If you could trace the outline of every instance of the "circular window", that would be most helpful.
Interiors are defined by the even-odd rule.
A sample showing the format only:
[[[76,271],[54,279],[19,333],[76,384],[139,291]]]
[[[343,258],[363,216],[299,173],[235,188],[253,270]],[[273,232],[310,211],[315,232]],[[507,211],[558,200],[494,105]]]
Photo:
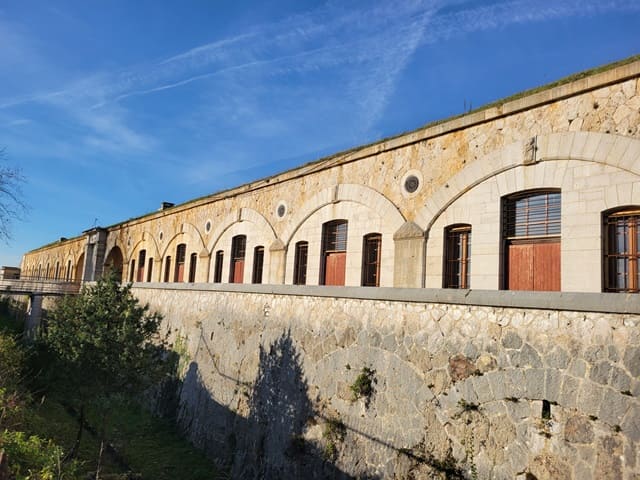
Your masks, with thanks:
[[[209,233],[211,229],[211,221],[208,220],[205,225],[205,229],[206,233]]]
[[[288,209],[286,203],[282,201],[277,204],[276,211],[275,211],[277,219],[283,219],[286,214]]]
[[[413,193],[417,191],[420,182],[417,176],[413,175],[409,175],[405,180],[404,184],[405,190],[409,193]]]
[[[404,174],[400,182],[402,193],[406,198],[410,198],[418,194],[421,189],[423,181],[422,175],[420,171],[416,170],[410,170]]]

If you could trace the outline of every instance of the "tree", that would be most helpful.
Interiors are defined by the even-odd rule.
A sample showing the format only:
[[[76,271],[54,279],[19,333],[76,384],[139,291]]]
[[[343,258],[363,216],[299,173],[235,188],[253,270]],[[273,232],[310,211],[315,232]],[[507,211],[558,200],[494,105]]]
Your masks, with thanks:
[[[27,209],[22,199],[21,184],[25,181],[20,169],[5,164],[5,150],[0,148],[0,239],[7,243],[11,238],[11,228],[13,221],[20,219]]]
[[[99,411],[102,418],[102,445],[105,441],[108,415],[114,399],[121,396],[138,394],[159,381],[167,373],[169,366],[165,360],[165,341],[159,334],[161,316],[156,313],[150,313],[147,305],[141,305],[131,292],[129,285],[121,286],[115,276],[111,275],[92,285],[85,286],[78,296],[64,296],[50,314],[42,338],[45,346],[53,355],[53,378],[67,399],[76,403],[80,410],[80,423],[76,444],[71,451],[71,458],[78,448],[84,424],[84,408],[89,402]],[[98,463],[98,473],[102,451]]]

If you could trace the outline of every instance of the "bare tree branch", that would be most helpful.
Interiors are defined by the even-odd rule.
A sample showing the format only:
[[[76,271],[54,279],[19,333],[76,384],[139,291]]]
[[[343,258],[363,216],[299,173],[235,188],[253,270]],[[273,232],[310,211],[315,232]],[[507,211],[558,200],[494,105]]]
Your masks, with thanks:
[[[21,187],[25,180],[20,169],[6,164],[6,153],[4,148],[0,148],[0,238],[4,243],[8,243],[12,239],[11,230],[14,221],[22,219],[27,211],[27,207],[23,200],[23,195]]]

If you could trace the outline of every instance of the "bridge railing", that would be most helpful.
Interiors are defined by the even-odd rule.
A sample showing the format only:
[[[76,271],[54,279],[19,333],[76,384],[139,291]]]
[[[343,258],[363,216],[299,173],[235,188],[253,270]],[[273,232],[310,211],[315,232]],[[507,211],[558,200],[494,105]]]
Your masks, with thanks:
[[[28,294],[37,293],[45,295],[58,295],[75,294],[80,291],[81,283],[74,281],[68,281],[60,279],[47,279],[39,277],[34,277],[22,276],[18,279],[0,279],[0,293],[9,293]]]

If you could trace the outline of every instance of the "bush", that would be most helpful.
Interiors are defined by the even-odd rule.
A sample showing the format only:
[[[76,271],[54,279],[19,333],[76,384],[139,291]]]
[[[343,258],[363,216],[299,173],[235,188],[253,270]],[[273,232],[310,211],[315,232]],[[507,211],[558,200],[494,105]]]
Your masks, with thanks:
[[[43,440],[36,436],[29,436],[23,432],[9,431],[5,430],[0,436],[0,446],[8,456],[10,470],[17,480],[56,480],[60,478],[71,479],[78,478],[76,463],[61,466],[63,454],[62,449],[50,441]]]

